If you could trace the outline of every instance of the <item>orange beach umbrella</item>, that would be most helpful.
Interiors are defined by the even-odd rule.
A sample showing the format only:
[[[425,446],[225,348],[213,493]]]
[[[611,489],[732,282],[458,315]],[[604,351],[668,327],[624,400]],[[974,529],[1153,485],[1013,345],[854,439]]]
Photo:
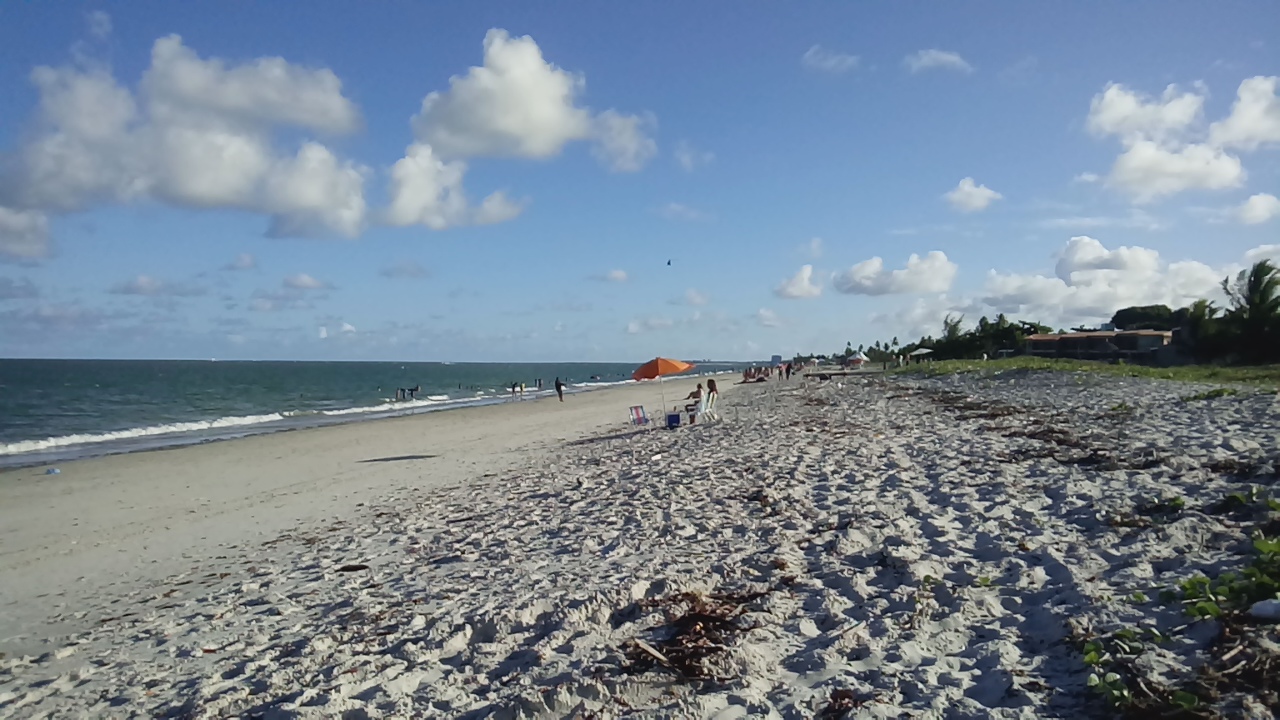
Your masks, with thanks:
[[[659,378],[665,375],[671,375],[681,373],[693,368],[694,364],[667,358],[657,357],[643,365],[633,372],[632,378],[637,381]]]
[[[657,357],[643,365],[634,372],[632,377],[635,381],[658,379],[662,395],[663,413],[666,412],[665,390],[662,386],[662,377],[666,375],[672,375],[684,372],[696,367],[692,364],[667,358]]]

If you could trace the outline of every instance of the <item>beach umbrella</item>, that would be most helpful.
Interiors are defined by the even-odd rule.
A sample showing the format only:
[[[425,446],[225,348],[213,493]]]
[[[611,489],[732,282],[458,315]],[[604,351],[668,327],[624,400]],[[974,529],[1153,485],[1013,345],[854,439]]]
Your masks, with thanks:
[[[662,394],[663,412],[666,412],[665,390],[662,384],[662,376],[678,374],[694,368],[694,365],[683,361],[660,357],[656,357],[634,371],[632,376],[635,381],[658,379],[660,384],[660,390]]]

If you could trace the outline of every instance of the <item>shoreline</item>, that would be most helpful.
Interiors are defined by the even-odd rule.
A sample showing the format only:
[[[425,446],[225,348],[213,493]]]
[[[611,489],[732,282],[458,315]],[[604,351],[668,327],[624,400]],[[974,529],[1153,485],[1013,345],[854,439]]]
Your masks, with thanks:
[[[629,405],[658,406],[660,389],[647,382],[604,387],[567,395],[562,405],[555,396],[337,424],[60,462],[60,475],[46,475],[40,465],[0,470],[0,652],[24,650],[51,605],[72,606],[111,586],[127,586],[183,570],[186,560],[277,537],[299,526],[347,514],[395,492],[458,485],[534,461],[566,443],[607,431],[627,430]],[[725,382],[722,393],[736,392]],[[74,623],[54,634],[72,631]]]
[[[138,427],[86,435],[60,436],[0,443],[0,475],[9,470],[39,467],[104,457],[194,446],[271,434],[416,416],[474,408],[529,402],[556,398],[554,390],[537,391],[529,389],[525,398],[513,399],[509,394],[444,400],[422,399],[407,401],[401,409],[389,403],[371,406],[307,412],[285,411]],[[643,385],[631,380],[612,382],[585,381],[571,386],[565,392],[566,397]],[[735,375],[736,371],[711,372],[678,376],[666,382],[678,382]],[[23,445],[48,446],[6,453],[6,448]],[[167,430],[167,428],[188,425],[189,429]],[[74,442],[66,442],[81,437],[90,439]]]

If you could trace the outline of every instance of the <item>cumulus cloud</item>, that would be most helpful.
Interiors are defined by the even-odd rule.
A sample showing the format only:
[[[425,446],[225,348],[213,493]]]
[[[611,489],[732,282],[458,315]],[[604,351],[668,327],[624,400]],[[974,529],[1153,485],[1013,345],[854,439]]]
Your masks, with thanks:
[[[1100,182],[1103,178],[1099,175],[1092,172],[1082,172],[1073,177],[1074,182],[1090,184]]]
[[[1259,76],[1242,80],[1229,116],[1203,128],[1204,88],[1186,92],[1170,84],[1159,97],[1150,97],[1113,82],[1092,99],[1086,127],[1095,135],[1118,137],[1124,148],[1107,178],[1107,184],[1131,196],[1135,202],[1144,203],[1192,189],[1219,190],[1242,186],[1248,176],[1239,157],[1230,150],[1252,151],[1280,141],[1280,102],[1275,93],[1280,78]]]
[[[155,41],[149,63],[136,94],[123,86],[105,69],[92,65],[35,68],[30,76],[40,98],[35,132],[19,147],[0,182],[0,206],[44,214],[76,211],[101,203],[150,199],[190,208],[228,208],[270,215],[274,234],[309,235],[323,232],[351,236],[360,232],[364,214],[363,185],[366,169],[337,159],[321,144],[306,140],[294,156],[277,153],[273,142],[279,131],[287,129],[328,133],[350,133],[361,126],[359,110],[342,92],[340,80],[329,70],[303,67],[278,58],[263,58],[238,64],[200,57],[175,34]]]
[[[1280,99],[1277,95],[1277,86],[1280,82],[1280,77],[1257,76],[1243,81],[1238,88],[1236,100],[1228,117],[1221,121],[1213,123],[1210,128],[1210,142],[1217,146],[1238,148],[1250,151],[1264,145],[1280,143]]]
[[[1054,276],[999,273],[993,269],[988,274],[984,290],[971,306],[1064,326],[1084,322],[1103,322],[1120,308],[1134,305],[1163,304],[1177,308],[1201,298],[1218,299],[1221,279],[1236,270],[1235,266],[1216,269],[1195,261],[1165,262],[1156,250],[1139,247],[1120,247],[1109,251],[1099,240],[1086,236],[1076,236],[1068,241],[1058,255]]]
[[[1250,266],[1261,260],[1268,259],[1275,261],[1280,261],[1280,245],[1273,245],[1263,245],[1252,249],[1245,254],[1244,259],[1245,264]]]
[[[185,285],[168,282],[145,274],[140,274],[131,279],[117,284],[111,287],[109,292],[113,294],[158,297],[166,296],[171,297],[204,295],[206,290],[197,286]]]
[[[329,335],[327,326],[318,326],[318,338],[323,340],[328,338]]]
[[[248,253],[240,253],[234,260],[223,267],[222,270],[236,271],[255,269],[257,265],[255,256]]]
[[[285,288],[296,290],[317,290],[330,289],[333,287],[328,283],[320,280],[305,273],[301,273],[284,278],[282,283]]]
[[[806,69],[836,74],[843,73],[856,68],[860,62],[857,56],[827,49],[819,45],[813,45],[802,56],[801,63]]]
[[[524,203],[510,200],[502,191],[494,192],[482,200],[479,206],[471,206],[462,185],[467,166],[461,161],[444,161],[426,144],[416,143],[408,147],[405,157],[393,164],[389,189],[390,203],[383,216],[384,222],[393,226],[423,225],[436,231],[458,226],[494,224],[514,219],[524,210]]]
[[[1246,224],[1262,224],[1275,217],[1280,216],[1280,199],[1273,195],[1260,193],[1250,197],[1236,209],[1236,215],[1240,222]]]
[[[1091,132],[1099,136],[1114,135],[1135,140],[1145,138],[1160,140],[1177,137],[1200,118],[1205,97],[1192,92],[1181,92],[1176,85],[1168,85],[1160,98],[1152,98],[1133,91],[1117,83],[1109,83],[1102,92],[1092,99],[1086,125]]]
[[[813,271],[813,265],[806,264],[793,276],[785,280],[775,288],[774,293],[777,297],[788,299],[810,298],[819,296],[821,292],[821,287],[812,281]]]
[[[378,273],[384,277],[395,279],[421,279],[429,276],[428,271],[416,261],[412,260],[401,260],[389,266],[382,268]]]
[[[356,327],[346,322],[342,322],[340,327],[341,333],[353,333],[357,332]]]
[[[942,196],[957,211],[969,213],[984,210],[993,202],[1003,197],[1000,193],[993,190],[984,185],[979,185],[970,177],[964,177],[955,188]]]
[[[513,38],[503,29],[490,29],[484,39],[483,66],[471,67],[465,75],[451,77],[448,92],[432,92],[424,98],[420,112],[412,121],[419,142],[428,143],[443,155],[452,157],[493,156],[544,158],[556,155],[570,141],[588,139],[593,129],[589,111],[576,105],[577,97],[585,87],[585,79],[545,61],[537,43],[529,36]]]
[[[1135,202],[1143,203],[1191,189],[1203,189],[1218,190],[1238,187],[1243,184],[1246,174],[1240,159],[1212,146],[1201,144],[1189,144],[1176,148],[1169,148],[1150,140],[1139,140],[1134,142],[1116,159],[1107,183],[1131,195]]]
[[[882,258],[875,257],[859,263],[844,271],[835,274],[832,280],[833,287],[841,293],[867,295],[942,293],[950,288],[958,269],[942,251],[931,251],[922,258],[916,254],[910,255],[904,269],[886,271]]]
[[[712,163],[716,157],[712,152],[698,150],[686,141],[682,140],[677,145],[674,151],[675,160],[685,172],[692,172],[698,168]]]
[[[16,210],[0,206],[0,262],[30,263],[46,257],[50,254],[48,217],[44,213],[30,210]]]
[[[651,115],[628,115],[610,109],[601,113],[595,118],[593,135],[594,139],[593,154],[604,166],[614,172],[636,172],[642,169],[657,152],[657,144],[648,134],[656,123],[656,119]]]
[[[925,49],[904,57],[904,64],[913,74],[932,69],[943,69],[957,71],[968,74],[973,72],[973,67],[956,52],[946,51],[935,49]]]
[[[35,298],[39,296],[38,288],[28,279],[16,280],[8,277],[0,276],[0,300],[25,299]]]
[[[760,326],[772,328],[781,326],[781,320],[774,311],[766,308],[760,308],[755,315],[756,320]]]
[[[624,270],[614,269],[595,277],[595,279],[609,282],[620,283],[626,282],[628,279],[628,275]]]

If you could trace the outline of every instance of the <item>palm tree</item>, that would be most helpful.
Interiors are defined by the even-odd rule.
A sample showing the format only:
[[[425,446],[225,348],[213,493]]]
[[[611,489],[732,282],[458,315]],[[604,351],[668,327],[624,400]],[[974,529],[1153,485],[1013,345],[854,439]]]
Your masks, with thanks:
[[[1226,293],[1231,307],[1225,318],[1234,337],[1237,353],[1247,361],[1258,362],[1276,358],[1280,349],[1280,271],[1268,260],[1262,260],[1237,275],[1233,283],[1229,277],[1222,280],[1222,289]]]

